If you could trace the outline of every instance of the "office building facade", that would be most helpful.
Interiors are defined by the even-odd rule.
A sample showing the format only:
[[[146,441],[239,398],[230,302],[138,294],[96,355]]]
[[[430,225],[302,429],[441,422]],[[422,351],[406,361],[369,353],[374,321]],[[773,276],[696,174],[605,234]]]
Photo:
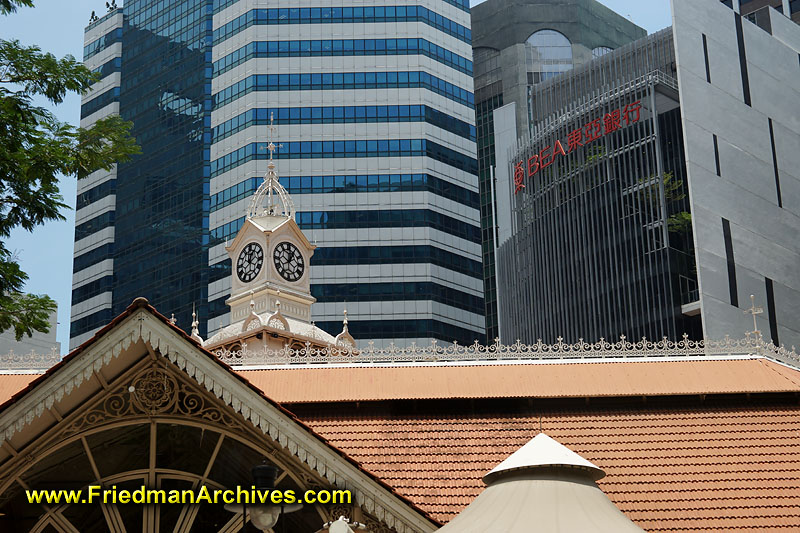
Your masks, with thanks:
[[[475,89],[478,159],[481,199],[481,230],[484,286],[486,305],[487,338],[491,340],[498,336],[495,267],[495,225],[492,210],[491,168],[497,164],[494,141],[493,110],[505,104],[516,103],[516,126],[519,132],[526,132],[531,118],[528,104],[531,93],[537,84],[559,74],[570,70],[623,45],[645,36],[646,31],[594,0],[569,1],[563,0],[529,0],[521,3],[508,0],[488,0],[472,8],[473,45],[475,68]]]
[[[113,113],[133,122],[133,132],[143,154],[109,172],[99,171],[78,183],[71,318],[70,347],[75,347],[127,307],[134,298],[142,295],[157,301],[188,329],[194,304],[201,317],[207,315],[209,154],[211,89],[210,63],[212,26],[212,0],[155,1],[130,0],[89,25],[85,32],[84,63],[103,77],[82,100],[81,125],[85,127]]]
[[[464,0],[444,0],[414,6],[375,1],[363,6],[316,6],[253,0],[179,1],[130,3],[87,28],[87,47],[94,51],[96,41],[111,42],[107,49],[119,49],[120,69],[98,84],[116,87],[121,99],[86,117],[86,124],[105,113],[118,112],[135,123],[134,133],[143,147],[143,156],[115,171],[128,189],[92,202],[80,223],[112,211],[108,226],[79,235],[92,241],[89,248],[76,238],[75,292],[87,283],[86,267],[108,273],[111,288],[99,298],[84,291],[73,295],[73,344],[91,334],[100,310],[112,316],[138,295],[144,295],[188,326],[192,305],[196,302],[204,338],[228,324],[229,263],[224,247],[243,223],[247,204],[267,170],[267,144],[272,123],[283,184],[296,200],[298,224],[318,247],[314,258],[313,315],[320,328],[338,332],[345,307],[354,337],[379,344],[483,339],[484,330],[477,175],[469,7]],[[149,32],[174,49],[177,63],[167,64],[137,43],[131,47],[128,36]],[[100,245],[98,231],[114,234],[113,257],[101,265],[79,258]],[[179,267],[136,259],[122,278],[120,255],[164,257],[164,249],[175,252]],[[106,52],[87,56],[87,64],[96,69],[111,59]],[[174,279],[163,293],[143,287],[154,279]],[[139,214],[139,223],[121,229],[122,212]],[[83,109],[98,107],[99,88],[85,98]],[[170,150],[163,136],[174,133],[184,141]],[[175,218],[148,220],[142,213],[173,213]],[[192,160],[183,163],[154,154],[171,153]],[[128,71],[129,62],[149,65],[140,72]],[[147,26],[151,16],[164,26]],[[151,121],[139,118],[149,113],[159,115]],[[175,181],[179,195],[164,184]],[[199,30],[189,38],[184,35],[189,27]],[[141,94],[154,91],[149,101]]]
[[[699,336],[702,332],[681,311],[681,304],[689,304],[697,299],[689,203],[683,152],[672,32],[666,29],[535,88],[531,95],[532,137],[513,157],[513,189],[510,200],[512,236],[499,247],[498,262],[502,337],[533,342],[540,338],[551,343],[560,336],[569,342],[617,337],[620,332],[632,338],[675,338],[685,331]]]
[[[797,109],[798,96],[800,28],[771,8],[769,32],[714,0],[699,3],[676,0],[673,6],[673,27],[609,54],[573,72],[538,86],[533,96],[530,137],[518,145],[513,106],[495,111],[495,129],[505,133],[496,141],[508,164],[498,168],[501,277],[501,335],[527,342],[607,338],[676,337],[732,337],[756,330],[776,344],[797,344],[800,339],[797,303],[800,292],[800,219],[794,198],[798,191],[796,149],[800,136]]]

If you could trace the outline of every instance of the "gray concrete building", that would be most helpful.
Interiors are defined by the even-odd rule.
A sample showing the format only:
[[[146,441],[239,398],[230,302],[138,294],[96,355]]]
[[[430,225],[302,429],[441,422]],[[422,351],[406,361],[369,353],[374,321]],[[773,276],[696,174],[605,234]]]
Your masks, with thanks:
[[[521,130],[517,127],[518,103],[493,111],[496,151],[503,161],[497,167],[500,276],[501,340],[554,341],[557,334],[567,340],[649,336],[739,337],[755,328],[775,344],[800,345],[800,179],[796,169],[800,167],[800,27],[770,6],[754,22],[715,0],[673,0],[673,27],[625,47],[535,88],[528,103],[532,121]],[[577,131],[592,138],[576,142]],[[545,305],[566,300],[570,305]]]
[[[594,0],[489,0],[473,7],[471,11],[473,42],[477,138],[483,270],[487,336],[489,342],[498,335],[494,252],[495,248],[494,221],[491,202],[491,169],[496,163],[492,111],[505,104],[516,103],[516,126],[519,131],[527,131],[530,116],[528,104],[532,89],[537,84],[588,62],[597,57],[646,35],[646,31]]]
[[[31,352],[42,355],[54,353],[59,356],[61,352],[61,344],[57,340],[57,310],[52,312],[48,318],[49,326],[48,333],[36,332],[31,337],[25,336],[17,342],[13,329],[0,333],[0,368],[6,368],[6,356],[10,353],[21,355],[31,354]]]
[[[673,25],[694,233],[701,308],[705,336],[711,337],[736,336],[753,328],[752,319],[742,311],[751,306],[750,293],[765,312],[757,316],[758,329],[777,344],[800,345],[800,144],[800,28],[788,18],[769,7],[770,32],[714,0],[673,0]]]

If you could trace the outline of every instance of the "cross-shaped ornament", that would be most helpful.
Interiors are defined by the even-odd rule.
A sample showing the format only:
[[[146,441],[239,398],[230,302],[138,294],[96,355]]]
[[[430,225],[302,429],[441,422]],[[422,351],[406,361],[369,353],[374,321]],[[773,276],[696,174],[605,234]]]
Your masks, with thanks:
[[[274,160],[273,159],[273,154],[275,150],[283,147],[283,144],[275,145],[273,142],[273,136],[276,130],[276,129],[273,123],[274,121],[274,114],[275,113],[271,112],[270,117],[270,123],[268,127],[268,140],[267,149],[270,153],[270,161]]]
[[[758,329],[756,321],[756,315],[764,313],[763,307],[756,307],[755,302],[755,297],[751,293],[750,297],[751,301],[751,308],[744,310],[744,314],[751,314],[753,318],[754,329],[752,333],[760,337],[761,332]]]

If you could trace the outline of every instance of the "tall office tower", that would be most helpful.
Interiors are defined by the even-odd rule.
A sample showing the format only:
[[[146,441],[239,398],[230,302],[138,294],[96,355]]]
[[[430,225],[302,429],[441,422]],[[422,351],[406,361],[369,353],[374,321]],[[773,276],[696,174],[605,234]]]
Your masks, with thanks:
[[[757,331],[765,340],[789,346],[800,344],[800,269],[800,221],[799,196],[800,94],[800,27],[770,6],[755,22],[713,0],[673,0],[673,27],[626,46],[536,87],[532,94],[530,138],[519,142],[514,103],[494,111],[497,153],[509,155],[498,167],[499,278],[502,335],[527,342],[608,338],[678,337],[682,334],[717,339]]]
[[[241,226],[249,199],[267,171],[268,124],[274,119],[283,184],[296,199],[298,224],[317,245],[312,293],[318,299],[311,312],[321,328],[337,333],[346,307],[353,336],[378,344],[483,339],[484,325],[469,7],[467,0],[444,0],[410,5],[376,1],[355,6],[278,3],[255,0],[132,0],[87,27],[85,61],[106,75],[83,101],[83,125],[115,111],[131,121],[144,154],[108,173],[98,173],[80,184],[77,215],[71,345],[79,344],[141,294],[188,329],[192,307],[196,305],[204,338],[229,323],[230,265],[223,247]]]
[[[224,248],[243,223],[248,200],[267,172],[269,125],[274,120],[276,159],[281,159],[281,182],[296,201],[298,225],[318,247],[313,257],[312,294],[317,300],[311,311],[318,327],[335,334],[341,329],[342,311],[347,309],[351,334],[361,342],[429,343],[432,338],[469,344],[483,337],[484,328],[472,70],[469,8],[467,0],[440,0],[408,4],[382,0],[318,4],[248,0],[225,1],[215,5],[212,62],[210,242],[209,263],[214,274],[209,281],[209,331],[210,335],[230,321],[225,300],[230,296],[229,260]]]
[[[115,7],[85,29],[84,63],[104,76],[82,100],[81,125],[85,127],[114,112],[134,123],[133,133],[142,149],[143,154],[109,172],[99,171],[78,183],[71,319],[70,348],[74,348],[129,305],[136,296],[144,296],[164,310],[175,315],[180,325],[189,326],[193,304],[202,318],[207,315],[208,260],[208,204],[211,95],[211,72],[212,0],[129,0],[122,9]]]
[[[495,255],[496,225],[492,214],[490,168],[496,164],[493,119],[493,110],[505,104],[516,102],[517,132],[527,132],[530,120],[529,97],[534,86],[560,73],[568,71],[612,50],[646,35],[646,31],[594,0],[524,0],[488,0],[474,7],[472,13],[478,157],[481,201],[481,224],[483,271],[486,311],[487,337],[490,341],[498,336],[498,322],[495,271]],[[505,154],[500,154],[501,164]]]

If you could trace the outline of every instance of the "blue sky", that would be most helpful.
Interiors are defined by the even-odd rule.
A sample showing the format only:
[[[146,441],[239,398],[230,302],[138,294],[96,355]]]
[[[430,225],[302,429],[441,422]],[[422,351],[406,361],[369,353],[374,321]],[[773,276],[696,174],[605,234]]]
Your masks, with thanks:
[[[33,233],[18,230],[13,233],[7,244],[8,249],[18,252],[22,267],[31,276],[25,288],[27,292],[51,295],[59,304],[58,340],[62,342],[62,352],[68,349],[74,222],[74,210],[64,210],[65,221],[49,223],[36,229]],[[101,16],[105,11],[105,0],[36,0],[34,9],[22,8],[15,14],[0,18],[0,37],[4,39],[18,39],[24,44],[36,44],[46,51],[62,56],[69,54],[81,59],[83,46],[83,30],[93,9]],[[604,4],[652,33],[671,24],[669,0],[599,0]],[[72,94],[54,111],[60,120],[74,124],[79,123],[80,97]],[[74,208],[76,193],[76,178],[67,177],[61,180],[61,191],[66,203]]]

